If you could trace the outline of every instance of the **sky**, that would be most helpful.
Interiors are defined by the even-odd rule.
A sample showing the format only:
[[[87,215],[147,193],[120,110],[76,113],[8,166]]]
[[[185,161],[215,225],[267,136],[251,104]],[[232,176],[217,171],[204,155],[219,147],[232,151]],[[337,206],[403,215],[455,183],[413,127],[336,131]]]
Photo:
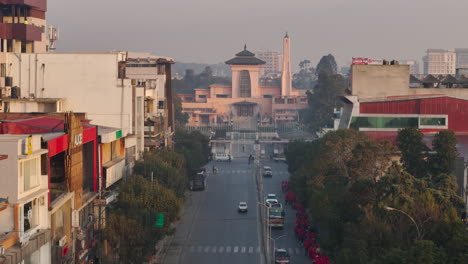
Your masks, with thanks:
[[[297,65],[302,59],[309,59],[314,66],[323,55],[334,54],[339,66],[344,66],[350,63],[352,57],[359,57],[391,59],[415,59],[420,61],[427,48],[459,48],[468,47],[468,35],[466,29],[468,22],[468,1],[464,0],[263,0],[70,0],[48,0],[47,20],[49,24],[60,28],[60,38],[57,44],[58,51],[101,51],[120,50],[146,52],[175,58],[176,62],[215,63],[223,62],[231,58],[247,44],[248,50],[271,50],[282,51],[282,38],[287,30],[291,39],[291,47],[292,65]]]

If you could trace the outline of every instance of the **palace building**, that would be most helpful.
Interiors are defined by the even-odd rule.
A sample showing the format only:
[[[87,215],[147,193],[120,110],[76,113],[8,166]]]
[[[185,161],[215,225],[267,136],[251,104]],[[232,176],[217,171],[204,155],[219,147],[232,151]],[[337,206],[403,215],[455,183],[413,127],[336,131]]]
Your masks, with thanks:
[[[307,107],[307,97],[304,90],[297,90],[292,88],[292,77],[290,61],[290,39],[287,33],[283,39],[283,63],[281,79],[267,78],[261,78],[261,71],[265,61],[258,58],[244,46],[244,50],[236,54],[235,57],[225,62],[232,70],[232,82],[230,86],[214,84],[208,87],[196,88],[192,94],[177,94],[182,100],[183,111],[189,114],[189,126],[201,127],[208,126],[230,125],[240,129],[256,129],[259,125],[267,126],[293,125],[299,123],[299,110]]]

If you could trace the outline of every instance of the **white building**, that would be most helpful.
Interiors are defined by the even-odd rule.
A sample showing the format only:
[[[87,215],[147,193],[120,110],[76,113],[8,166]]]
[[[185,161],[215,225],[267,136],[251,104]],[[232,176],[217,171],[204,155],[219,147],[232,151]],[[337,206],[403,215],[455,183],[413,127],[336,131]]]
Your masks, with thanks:
[[[4,202],[0,204],[0,246],[5,252],[0,258],[0,263],[3,258],[8,263],[38,263],[51,263],[50,222],[47,202],[48,190],[48,179],[45,164],[40,161],[47,157],[48,150],[41,148],[41,135],[32,136],[26,135],[0,135],[0,147],[2,154],[7,158],[0,161],[1,180],[0,189],[0,197]]]
[[[457,57],[454,49],[444,50],[446,49],[427,49],[427,55],[423,58],[424,66],[424,74],[440,75],[449,74],[456,74],[456,61]]]
[[[144,147],[144,87],[131,84],[131,80],[125,77],[125,65],[128,55],[124,52],[106,52],[102,53],[47,53],[23,54],[5,53],[8,63],[7,72],[12,81],[12,88],[6,91],[0,101],[0,112],[61,112],[70,111],[86,113],[92,124],[117,128],[122,130],[126,148],[136,146],[137,160]]]
[[[410,74],[416,75],[420,74],[419,65],[418,61],[414,60],[398,60],[400,65],[409,65],[410,67]]]
[[[282,71],[282,67],[283,55],[280,53],[276,51],[272,51],[266,50],[268,51],[259,51],[255,52],[257,58],[266,62],[263,66],[262,64],[261,76],[263,76],[271,74],[277,74],[279,75]]]

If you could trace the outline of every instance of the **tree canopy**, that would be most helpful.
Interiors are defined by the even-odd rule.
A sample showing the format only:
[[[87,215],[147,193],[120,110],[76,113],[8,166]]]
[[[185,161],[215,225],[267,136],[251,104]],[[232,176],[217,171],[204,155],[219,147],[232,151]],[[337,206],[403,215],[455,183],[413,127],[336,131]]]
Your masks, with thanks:
[[[398,154],[397,149],[388,142],[378,142],[355,130],[339,130],[326,133],[324,137],[312,142],[290,142],[286,156],[291,174],[291,186],[300,199],[312,212],[313,221],[319,228],[319,244],[336,263],[352,264],[357,263],[466,263],[468,256],[468,233],[458,214],[464,203],[456,193],[457,188],[455,178],[447,174],[436,174],[431,177],[418,177],[411,174],[413,161],[408,162],[403,166],[394,161]],[[394,210],[386,210],[386,206],[398,209],[412,216],[418,227],[404,214]],[[418,140],[417,133],[410,131],[412,136]],[[449,137],[450,132],[436,138]],[[409,146],[402,144],[403,149]]]
[[[337,64],[333,55],[332,54],[328,54],[328,55],[322,57],[316,67],[316,73],[319,77],[321,74],[330,75],[336,75],[337,73]]]

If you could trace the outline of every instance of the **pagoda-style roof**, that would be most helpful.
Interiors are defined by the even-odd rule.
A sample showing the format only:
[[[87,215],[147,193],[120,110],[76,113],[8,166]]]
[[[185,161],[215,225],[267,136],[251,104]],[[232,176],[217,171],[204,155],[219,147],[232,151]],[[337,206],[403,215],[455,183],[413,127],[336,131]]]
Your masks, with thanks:
[[[451,75],[449,74],[445,76],[444,77],[441,81],[441,83],[446,84],[454,84],[458,83],[458,80],[454,77]]]
[[[426,76],[422,81],[422,83],[438,83],[439,81],[438,79],[433,76],[433,75],[430,74]]]
[[[231,65],[262,65],[266,63],[266,62],[255,57],[255,54],[247,50],[247,48],[245,44],[244,49],[244,50],[236,54],[236,57],[233,58],[225,62],[226,64]]]
[[[411,74],[410,75],[410,83],[421,83],[421,82],[418,78]]]

